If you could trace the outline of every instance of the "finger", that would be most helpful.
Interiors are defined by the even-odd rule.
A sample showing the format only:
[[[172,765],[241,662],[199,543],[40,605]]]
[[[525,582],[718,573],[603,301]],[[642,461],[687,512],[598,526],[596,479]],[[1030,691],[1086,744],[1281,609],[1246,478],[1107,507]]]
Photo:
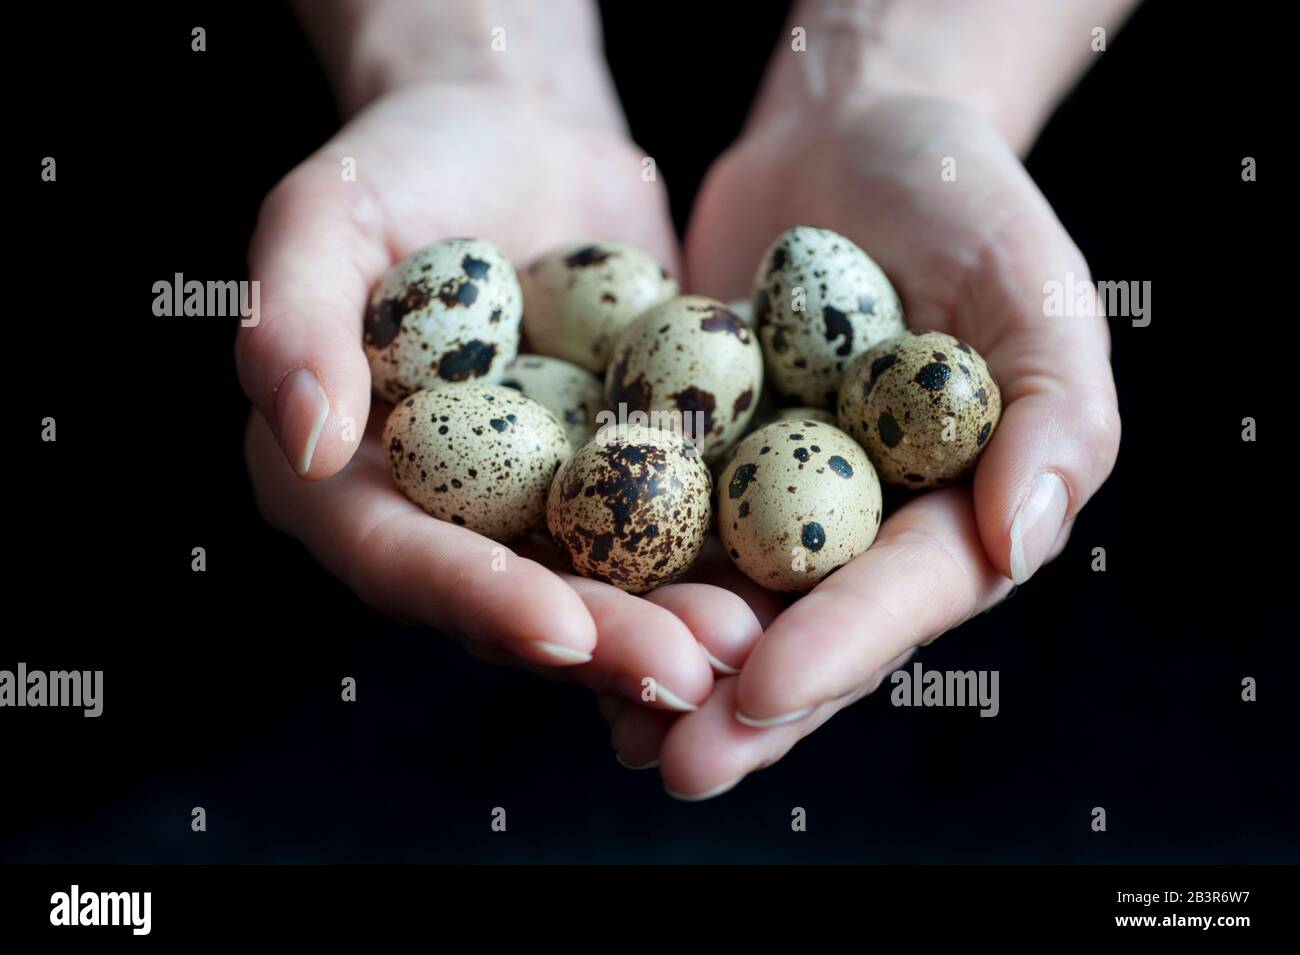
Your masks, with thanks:
[[[665,609],[604,582],[568,575],[563,579],[584,604],[600,635],[590,665],[574,670],[574,678],[598,692],[614,692],[650,707],[680,712],[692,711],[707,698],[713,683],[712,672],[691,631],[680,619]]]
[[[737,720],[764,727],[796,721],[821,704],[851,692],[866,683],[892,659],[996,603],[1013,585],[989,563],[979,538],[969,490],[955,486],[913,499],[885,522],[873,547],[834,573],[782,614],[769,628],[751,654],[739,679]]]
[[[716,538],[712,538],[686,577],[708,580],[709,584],[691,583],[671,584],[646,594],[642,598],[673,613],[688,627],[714,671],[725,674],[738,672],[753,645],[761,635],[764,621],[773,620],[786,604],[781,597],[759,587],[738,571],[727,558]],[[549,541],[536,536],[516,546],[519,553],[561,573],[567,570],[561,557]]]
[[[796,724],[789,724],[771,729],[756,729],[742,725],[734,719],[739,678],[731,677],[719,681],[707,703],[696,712],[684,715],[671,727],[660,748],[660,770],[665,789],[674,798],[694,802],[714,798],[734,788],[746,775],[779,759],[803,736],[820,726],[831,714],[811,713]]]
[[[619,712],[629,704],[625,698],[616,694],[599,692],[595,694],[598,710],[605,721],[611,725]]]
[[[877,689],[890,672],[902,665],[911,654],[910,650],[888,663],[865,685],[843,696],[822,704],[800,720],[766,729],[745,726],[734,719],[738,679],[727,679],[719,682],[707,704],[696,712],[682,716],[671,728],[659,748],[661,773],[668,794],[686,801],[702,801],[722,794],[733,788],[750,773],[771,765],[780,759],[799,741],[818,728],[836,713]]]
[[[991,326],[992,346],[984,353],[999,382],[1004,408],[1002,418],[976,470],[974,489],[980,534],[992,562],[999,572],[1022,585],[1045,563],[1065,523],[1074,517],[1111,473],[1119,449],[1120,421],[1109,357],[1109,336],[1105,318],[1099,315],[1047,316],[1044,301],[1045,282],[1077,283],[1092,291],[1086,263],[1045,204],[1017,218],[1017,227],[998,232],[971,280],[969,296],[960,309],[972,321]]]
[[[640,770],[653,768],[659,764],[660,747],[671,728],[683,715],[627,704],[611,721],[611,742],[616,751],[616,760],[627,769]]]
[[[681,595],[674,597],[675,584],[635,598],[606,583],[574,577],[550,542],[536,535],[519,546],[519,552],[556,571],[579,593],[598,624],[598,641],[604,648],[590,666],[573,671],[573,678],[599,692],[618,684],[623,698],[650,703],[646,678],[652,679],[661,706],[676,710],[687,710],[706,697],[712,684],[709,658],[699,640],[703,634],[714,644],[731,646],[744,641],[735,635],[747,616],[751,622],[754,616],[738,597],[712,586],[692,601]],[[660,639],[645,640],[647,629],[661,634]],[[638,616],[637,610],[654,606],[648,615]]]
[[[658,752],[663,739],[677,718],[677,714],[638,706],[618,695],[597,693],[597,706],[601,715],[610,726],[612,743],[617,761],[626,768],[634,770],[650,769],[658,765]]]
[[[336,165],[310,159],[287,176],[264,201],[250,248],[250,273],[260,289],[260,317],[255,325],[240,328],[236,341],[236,359],[242,389],[270,424],[290,465],[299,476],[317,480],[337,473],[354,454],[370,408],[370,372],[361,344],[361,325],[369,288],[389,264],[385,245],[372,222],[365,221],[363,184],[343,181]]]
[[[646,600],[671,612],[689,628],[713,670],[719,673],[733,675],[739,672],[752,648],[761,636],[763,629],[753,611],[741,596],[719,586],[695,583],[668,585],[646,595]]]
[[[447,635],[452,637],[472,656],[481,662],[496,666],[521,669],[550,682],[565,684],[575,684],[574,673],[581,668],[566,661],[557,662],[554,658],[542,656],[545,662],[535,662],[529,657],[537,657],[536,653],[527,654],[510,649],[508,642],[489,643],[449,631]]]
[[[597,637],[594,622],[579,596],[556,575],[501,545],[461,527],[428,517],[393,486],[382,449],[373,439],[365,442],[346,470],[333,480],[304,484],[297,479],[260,414],[253,413],[246,434],[246,456],[259,507],[271,523],[302,541],[324,566],[353,589],[364,601],[386,613],[489,643],[500,642],[533,663],[568,666],[590,661]]]
[[[749,607],[763,629],[783,611],[788,603],[788,599],[764,588],[754,582],[738,569],[727,555],[721,541],[716,534],[711,534],[696,561],[682,579],[683,583],[708,583],[731,591],[740,596]]]

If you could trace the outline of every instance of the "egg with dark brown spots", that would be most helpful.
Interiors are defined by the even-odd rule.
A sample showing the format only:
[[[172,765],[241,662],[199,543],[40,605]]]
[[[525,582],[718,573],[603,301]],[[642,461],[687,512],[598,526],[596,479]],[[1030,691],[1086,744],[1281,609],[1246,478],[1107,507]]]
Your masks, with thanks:
[[[771,384],[779,393],[808,406],[833,409],[843,371],[856,356],[905,329],[901,301],[883,270],[852,241],[830,230],[800,225],[784,232],[772,243],[760,264],[753,287],[753,323],[762,344]]]
[[[697,450],[678,434],[653,427],[625,424],[602,428],[560,469],[550,488],[546,521],[556,548],[579,575],[611,583],[630,593],[641,593],[673,581],[688,569],[704,545],[711,523],[711,478]]]
[[[868,549],[876,536],[882,517],[881,487],[874,468],[860,446],[846,433],[823,422],[807,420],[780,420],[755,431],[737,446],[717,484],[717,527],[724,547],[737,567],[758,584],[770,590],[800,592],[810,590],[826,576]]]
[[[519,537],[544,523],[546,502],[552,479],[572,451],[563,427],[545,407],[515,390],[501,386],[459,382],[415,393],[395,405],[386,422],[382,438],[396,484],[411,500],[433,516],[503,542]]]
[[[750,326],[721,302],[701,296],[680,296],[649,309],[622,333],[613,352],[605,381],[605,405],[623,420],[632,421],[631,412],[650,413],[653,422],[679,430],[700,448],[707,464],[720,460],[744,433],[754,413],[763,385],[762,351]]]
[[[503,253],[492,244],[478,239],[450,239],[424,247],[392,267],[372,292],[364,318],[363,344],[370,366],[374,393],[393,403],[414,392],[451,382],[496,383],[517,353],[522,319],[522,295],[516,272]]]
[[[596,429],[597,418],[604,406],[603,384],[596,376],[584,369],[563,360],[546,356],[528,354],[520,356],[507,367],[501,385],[516,389],[545,406],[563,425],[573,448],[581,447]]]
[[[677,294],[678,284],[652,255],[627,242],[585,240],[568,244],[539,257],[527,269],[522,277],[525,299],[524,327],[532,351],[569,361],[598,375],[604,374],[612,348],[622,331],[643,311]]]
[[[1001,416],[1000,390],[984,359],[967,344],[943,332],[915,330],[882,344],[856,359],[847,371],[841,389],[838,410],[840,426],[861,443],[885,483],[917,489],[949,484],[970,470],[986,448]]]
[[[743,320],[752,325],[752,302],[746,299],[738,299],[727,302],[728,308]]]

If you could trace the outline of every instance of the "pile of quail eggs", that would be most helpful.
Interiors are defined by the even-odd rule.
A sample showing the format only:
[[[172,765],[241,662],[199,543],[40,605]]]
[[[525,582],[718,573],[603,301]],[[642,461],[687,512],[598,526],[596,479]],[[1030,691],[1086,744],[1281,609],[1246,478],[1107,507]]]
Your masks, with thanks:
[[[751,301],[728,304],[699,295],[680,295],[677,283],[651,255],[624,242],[578,241],[542,256],[519,275],[498,248],[480,239],[451,239],[425,247],[393,267],[373,291],[364,320],[364,342],[376,395],[394,405],[382,433],[394,480],[428,514],[500,541],[512,541],[544,528],[573,571],[639,594],[672,581],[689,569],[714,528],[736,567],[771,591],[804,592],[872,545],[882,519],[882,484],[920,490],[953,482],[971,470],[1000,420],[1000,391],[986,363],[970,346],[942,332],[906,328],[900,299],[882,269],[849,239],[825,229],[800,225],[775,238],[758,267]]]

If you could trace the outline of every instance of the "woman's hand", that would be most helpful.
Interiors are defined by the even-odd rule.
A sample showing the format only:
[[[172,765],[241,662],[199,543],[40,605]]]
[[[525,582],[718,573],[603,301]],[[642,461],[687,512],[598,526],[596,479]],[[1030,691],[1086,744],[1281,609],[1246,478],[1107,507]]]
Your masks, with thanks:
[[[1088,266],[1016,158],[1094,53],[1097,31],[1116,30],[1133,0],[944,2],[925,0],[893,5],[871,0],[802,0],[790,16],[790,44],[779,44],[745,133],[714,167],[700,192],[687,240],[687,274],[693,290],[725,299],[748,296],[756,263],[775,235],[796,224],[824,226],[850,237],[880,263],[901,293],[909,326],[946,331],[971,343],[988,361],[1001,386],[1004,413],[970,485],[915,496],[884,522],[872,547],[771,621],[755,606],[766,630],[737,675],[721,679],[705,706],[680,718],[607,703],[602,709],[630,762],[658,759],[669,793],[700,800],[725,792],[754,770],[771,764],[840,709],[870,692],[915,649],[997,602],[1063,549],[1075,516],[1114,467],[1120,430],[1104,317],[1047,317],[1044,306],[1045,281],[1088,283]]]
[[[749,772],[772,763],[834,713],[869,692],[914,649],[998,602],[1063,548],[1074,518],[1114,466],[1120,430],[1104,317],[1047,317],[1042,286],[1047,280],[1089,282],[1087,265],[999,132],[978,113],[950,100],[907,93],[844,109],[769,115],[716,165],[701,192],[687,241],[687,268],[694,288],[724,298],[745,297],[766,244],[796,223],[827,227],[850,237],[879,262],[897,286],[911,327],[943,330],[972,344],[988,361],[1003,391],[1004,414],[970,484],[916,496],[886,519],[873,546],[776,617],[747,658],[739,676],[722,680],[701,709],[671,722],[624,707],[615,716],[615,731],[642,760],[657,751],[668,790],[700,799],[726,790]]]
[[[505,40],[512,52],[501,63],[465,57],[472,41],[462,33],[481,27],[481,57],[491,57],[491,23],[453,17],[454,37],[423,23],[419,36],[454,40],[458,51],[430,73],[398,67],[401,50],[430,51],[402,36],[379,43],[373,34],[391,23],[357,31],[359,43],[389,50],[384,72],[365,68],[366,56],[337,53],[345,109],[360,108],[338,135],[283,179],[264,203],[250,252],[251,277],[261,282],[261,322],[240,332],[236,350],[241,381],[255,408],[246,436],[247,461],[259,507],[272,524],[301,540],[319,561],[370,604],[392,615],[458,634],[482,657],[559,668],[597,690],[680,712],[707,699],[713,674],[702,645],[723,656],[756,639],[760,626],[742,598],[714,586],[666,587],[647,600],[552,569],[548,548],[522,544],[515,550],[424,514],[394,487],[378,439],[388,407],[371,403],[370,372],[362,348],[361,321],[369,291],[391,264],[431,241],[457,235],[488,237],[518,264],[574,237],[609,237],[635,242],[677,272],[678,255],[661,184],[641,178],[642,152],[628,139],[602,64],[546,49],[545,70],[520,75],[545,33],[528,33],[512,18]],[[406,4],[344,5],[334,6],[361,15],[441,14]],[[590,23],[565,24],[567,45]],[[368,100],[375,82],[400,84]],[[654,679],[654,700],[644,700],[645,678]],[[454,66],[465,79],[445,75]]]

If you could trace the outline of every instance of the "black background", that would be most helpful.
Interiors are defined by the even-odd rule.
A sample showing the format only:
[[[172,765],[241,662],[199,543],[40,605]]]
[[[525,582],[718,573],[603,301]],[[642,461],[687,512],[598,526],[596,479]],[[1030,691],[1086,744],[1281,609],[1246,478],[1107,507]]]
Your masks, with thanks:
[[[1053,118],[1027,165],[1101,279],[1153,282],[1153,322],[1147,329],[1111,320],[1125,442],[1113,477],[1079,518],[1068,550],[1010,600],[920,652],[925,667],[1000,670],[1001,715],[981,720],[974,711],[894,709],[881,692],[838,716],[778,763],[715,802],[686,806],[663,796],[656,774],[619,768],[589,694],[480,664],[437,633],[401,628],[373,614],[255,514],[241,457],[247,406],[233,373],[233,321],[154,318],[151,284],[176,272],[202,280],[243,277],[245,249],[261,196],[338,124],[324,78],[287,10],[273,4],[93,8],[72,18],[52,4],[15,13],[10,41],[34,69],[9,95],[20,134],[5,158],[21,208],[12,235],[10,375],[9,622],[0,641],[0,668],[105,670],[105,716],[92,721],[71,710],[0,710],[0,862],[629,861],[1297,861],[1296,825],[1292,504],[1287,449],[1297,435],[1288,390],[1293,314],[1281,156],[1268,160],[1280,121],[1276,60],[1259,46],[1272,30],[1249,3],[1198,20],[1185,5],[1148,3]],[[783,4],[605,4],[607,47],[635,137],[658,162],[680,224],[707,163],[732,139],[784,18]],[[1241,157],[1259,159],[1261,182],[1240,181]],[[494,806],[508,809],[509,834],[489,831]],[[40,182],[40,158],[57,157],[58,182]],[[357,704],[339,702],[343,676],[358,679]],[[1242,677],[1259,680],[1259,702],[1240,701]],[[207,28],[208,52],[190,52],[192,26]],[[207,808],[208,832],[190,832],[192,806]],[[39,441],[44,416],[58,419],[58,443]],[[807,809],[808,832],[790,832],[791,807]],[[1090,831],[1091,807],[1107,808],[1108,832]],[[190,572],[192,547],[207,548],[208,572]],[[1245,415],[1259,420],[1259,442],[1240,441]],[[1094,546],[1107,548],[1107,573],[1089,570]]]

